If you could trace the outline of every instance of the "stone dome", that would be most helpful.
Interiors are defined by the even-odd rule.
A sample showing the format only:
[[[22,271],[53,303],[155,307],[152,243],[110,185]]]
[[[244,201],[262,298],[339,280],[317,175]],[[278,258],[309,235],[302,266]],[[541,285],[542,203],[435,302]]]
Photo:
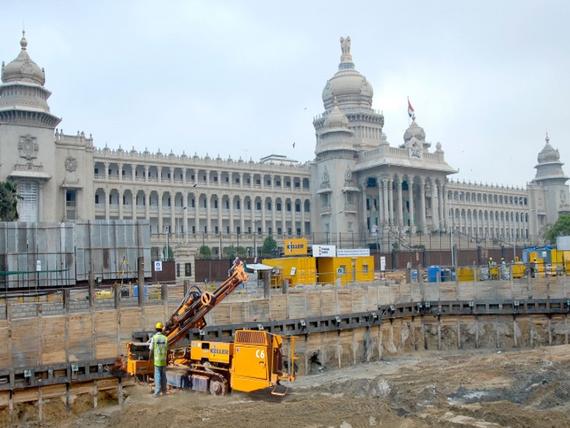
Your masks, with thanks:
[[[349,108],[359,107],[372,108],[373,88],[364,76],[359,72],[355,68],[350,51],[350,37],[340,39],[342,55],[338,70],[333,77],[328,80],[323,90],[322,97],[325,109],[329,110],[333,107],[335,99],[342,107]]]
[[[346,116],[340,109],[336,103],[335,103],[333,108],[327,115],[324,122],[324,126],[327,128],[348,128],[349,124],[348,118]]]
[[[39,67],[30,57],[27,52],[27,42],[24,31],[20,42],[21,50],[18,56],[11,62],[5,65],[3,63],[1,77],[3,83],[18,82],[22,82],[35,84],[43,86],[45,82],[45,75],[44,70]]]
[[[550,144],[550,140],[547,134],[545,140],[546,143],[543,149],[539,153],[537,159],[538,163],[559,162],[560,156],[558,150],[553,148]]]
[[[404,141],[407,142],[413,138],[415,138],[420,141],[424,142],[426,137],[424,129],[421,127],[413,120],[409,127],[406,130],[404,134]]]

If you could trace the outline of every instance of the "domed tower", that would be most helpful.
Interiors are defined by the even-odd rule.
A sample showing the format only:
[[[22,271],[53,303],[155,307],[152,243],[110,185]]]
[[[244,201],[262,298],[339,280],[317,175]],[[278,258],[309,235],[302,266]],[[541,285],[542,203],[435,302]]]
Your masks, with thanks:
[[[352,172],[355,162],[356,149],[354,143],[354,133],[349,127],[349,121],[347,117],[340,109],[335,99],[332,109],[325,113],[323,123],[317,132],[316,159],[312,167],[312,182],[316,184],[316,192],[313,204],[319,210],[313,210],[313,224],[317,226],[315,231],[324,239],[333,239],[339,233],[345,233],[352,232],[351,227],[356,224],[356,211],[353,205],[357,195],[353,195],[355,187],[352,182]]]
[[[82,171],[82,180],[88,180],[93,167],[87,162],[80,162],[78,156],[69,156],[72,151],[85,152],[86,142],[72,141],[67,144],[53,132],[61,120],[51,113],[47,100],[51,94],[45,87],[45,71],[32,60],[28,53],[28,43],[24,32],[20,41],[20,52],[14,60],[7,64],[2,63],[0,93],[0,180],[13,179],[16,183],[20,199],[18,205],[19,220],[29,222],[55,222],[69,219],[65,216],[66,204],[65,199],[68,194],[68,186],[72,186],[71,194],[75,195],[81,190],[80,180],[75,178],[71,184],[68,176],[78,176],[78,171]]]
[[[346,116],[349,122],[348,126],[354,133],[353,143],[356,150],[365,150],[378,147],[381,143],[384,120],[383,115],[372,110],[373,89],[366,77],[356,70],[352,58],[350,37],[340,38],[341,52],[340,63],[337,71],[327,82],[322,93],[322,98],[325,110],[324,114],[313,121],[318,136],[319,131],[323,126],[327,116],[336,104]]]
[[[36,64],[30,57],[27,51],[28,44],[24,31],[20,43],[21,51],[14,60],[6,65],[2,61],[1,78],[3,83],[0,87],[0,121],[3,125],[8,124],[19,124],[34,125],[45,128],[54,129],[61,120],[52,114],[51,115],[47,100],[51,94],[44,86],[45,80],[45,71]]]
[[[552,224],[556,222],[560,214],[566,213],[570,213],[570,197],[569,188],[566,183],[568,179],[562,168],[563,164],[560,160],[560,153],[550,143],[550,139],[547,133],[545,140],[545,145],[537,156],[536,175],[529,187],[531,194],[531,210],[536,210],[536,218],[538,222],[537,228],[539,232],[547,225]]]

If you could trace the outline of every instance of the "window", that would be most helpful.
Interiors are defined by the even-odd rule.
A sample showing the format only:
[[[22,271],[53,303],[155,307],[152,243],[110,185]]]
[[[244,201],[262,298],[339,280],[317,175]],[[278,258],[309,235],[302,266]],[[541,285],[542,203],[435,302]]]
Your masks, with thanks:
[[[180,272],[181,270],[180,263],[176,263],[176,277],[180,277]]]
[[[74,190],[66,190],[66,195],[65,193],[66,201],[66,218],[69,220],[75,220],[76,218],[76,191]]]
[[[95,194],[95,204],[99,204],[99,194]]]
[[[188,277],[192,276],[192,267],[191,263],[185,263],[185,276]]]
[[[363,264],[362,267],[362,272],[364,273],[368,273],[368,266],[367,264]]]

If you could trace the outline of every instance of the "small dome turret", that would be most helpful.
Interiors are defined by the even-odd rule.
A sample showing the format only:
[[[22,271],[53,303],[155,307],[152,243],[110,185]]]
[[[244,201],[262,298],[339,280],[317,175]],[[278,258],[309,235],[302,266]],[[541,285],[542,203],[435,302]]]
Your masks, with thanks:
[[[405,132],[403,137],[405,142],[409,142],[412,138],[415,138],[420,141],[424,143],[426,136],[424,129],[418,125],[417,124],[414,119],[408,128]]]
[[[43,86],[45,82],[45,73],[30,57],[27,51],[27,47],[28,43],[25,37],[25,32],[23,32],[20,42],[21,50],[18,56],[11,62],[2,66],[1,78],[3,83],[18,82],[31,83]]]
[[[537,159],[539,164],[551,162],[557,162],[560,160],[560,156],[558,150],[553,148],[550,143],[550,139],[547,133],[546,135],[545,140],[545,145],[543,149],[538,153]]]
[[[329,129],[336,128],[348,128],[349,124],[348,118],[346,116],[339,108],[335,101],[334,107],[332,109],[327,115],[324,122],[324,126]]]

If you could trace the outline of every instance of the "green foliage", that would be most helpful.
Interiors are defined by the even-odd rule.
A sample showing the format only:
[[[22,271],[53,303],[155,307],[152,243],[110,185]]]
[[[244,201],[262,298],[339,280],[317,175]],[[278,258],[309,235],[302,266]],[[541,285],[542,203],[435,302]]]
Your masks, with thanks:
[[[556,223],[555,223],[546,231],[545,236],[546,240],[552,243],[555,243],[557,236],[570,236],[570,215],[566,214],[560,216]]]
[[[237,250],[235,246],[231,245],[231,246],[223,248],[222,255],[225,258],[235,258],[237,254]]]
[[[17,210],[17,203],[20,198],[17,193],[16,185],[12,180],[8,180],[0,183],[0,221],[17,221],[19,217]]]
[[[236,256],[241,258],[246,257],[247,253],[245,248],[241,246],[236,246],[232,245],[228,247],[224,247],[223,250],[222,254],[224,258],[235,258]]]
[[[162,250],[162,259],[165,260],[173,260],[174,258],[172,247],[168,246],[164,246]]]
[[[264,240],[261,251],[262,255],[266,257],[275,255],[275,251],[277,250],[277,242],[270,236],[269,236]]]
[[[204,259],[211,258],[212,253],[210,247],[206,246],[207,245],[202,245],[199,249],[198,253],[198,257]]]

